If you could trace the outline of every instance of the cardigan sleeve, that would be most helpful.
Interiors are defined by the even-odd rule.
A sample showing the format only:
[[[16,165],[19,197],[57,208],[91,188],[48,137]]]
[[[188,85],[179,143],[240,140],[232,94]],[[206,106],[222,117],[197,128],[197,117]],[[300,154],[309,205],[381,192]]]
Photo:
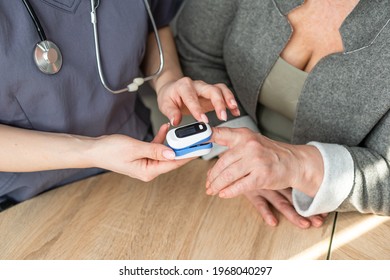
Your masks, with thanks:
[[[341,212],[352,211],[357,211],[363,213],[372,213],[384,215],[390,215],[390,113],[388,112],[367,137],[362,146],[356,147],[350,147],[334,144],[308,143],[315,146],[320,150],[324,160],[325,171],[324,180],[316,196],[312,198],[296,190],[293,191],[293,196],[294,206],[301,215],[306,216],[330,212],[336,210]]]
[[[296,134],[302,137],[292,143],[304,143],[315,141],[331,145],[342,145],[338,149],[352,158],[353,170],[352,186],[348,185],[348,193],[336,204],[335,211],[358,211],[364,213],[373,213],[390,215],[390,120],[389,111],[383,110],[378,117],[383,117],[374,126],[367,129],[370,133],[362,135],[352,146],[344,145],[349,136],[348,134],[339,135],[342,132],[347,133],[353,130],[339,130],[339,134],[328,137],[333,126],[324,126],[322,130],[315,129],[315,133],[308,134],[311,124],[322,123],[323,116],[316,111],[310,102],[300,109],[306,113],[306,118],[299,119],[305,123],[297,130]],[[230,33],[232,22],[236,21],[237,1],[231,0],[222,1],[202,0],[186,1],[182,10],[177,20],[176,35],[178,49],[185,74],[195,79],[200,79],[210,83],[225,83],[233,90],[229,73],[233,75],[232,69],[226,69],[224,53],[224,44]],[[328,75],[329,83],[316,83],[322,79],[317,67],[317,79],[312,79],[313,86],[311,93],[306,95],[308,99],[319,91],[329,92],[329,86],[340,85]],[[323,73],[332,74],[337,81],[339,71],[326,72],[327,67],[332,70],[335,64],[340,66],[337,61],[343,54],[328,56],[321,64]],[[330,103],[328,98],[322,101],[335,105],[333,109],[340,111],[340,118],[346,121],[341,126],[349,127],[348,120],[343,115],[346,111],[341,110],[337,102]],[[331,115],[332,108],[322,106],[327,109],[321,111],[328,114],[328,124],[332,124],[332,120],[338,116]],[[389,104],[388,94],[384,99],[379,99],[375,102],[381,102],[381,110]],[[362,101],[355,103],[365,110],[374,108],[376,103],[371,102],[372,107],[366,107]],[[376,87],[381,92],[388,90],[388,83],[382,83]],[[354,60],[348,65],[342,64],[342,68],[354,67],[360,60]],[[369,94],[358,88],[363,96],[369,98]],[[349,109],[352,105],[344,102],[344,109]],[[368,48],[367,57],[375,58]],[[351,72],[345,72],[343,78],[350,77]],[[349,86],[351,91],[356,89],[351,82]],[[370,78],[382,79],[382,76],[375,75]],[[317,119],[309,120],[313,115],[317,115]],[[374,74],[378,72],[377,67],[372,70]],[[336,182],[333,186],[338,187],[341,183]],[[369,116],[372,112],[364,112]],[[346,89],[344,83],[341,89]],[[380,46],[378,39],[376,45]],[[330,96],[323,94],[324,98]],[[375,98],[382,97],[378,94]],[[345,61],[349,61],[345,55]],[[345,81],[340,77],[339,81]],[[376,100],[372,96],[371,101]],[[335,199],[332,195],[329,199]],[[372,90],[370,86],[367,91]],[[323,104],[320,99],[319,104]],[[326,203],[327,198],[322,203]],[[384,88],[380,88],[383,84]]]
[[[358,211],[364,213],[373,213],[383,215],[390,215],[390,111],[389,109],[382,119],[365,139],[361,146],[357,147],[346,147],[349,151],[354,161],[354,185],[346,200],[339,207],[338,211]]]
[[[237,0],[226,0],[222,1],[204,0],[198,0],[196,1],[185,1],[177,16],[172,24],[181,65],[184,74],[195,80],[202,80],[208,83],[213,84],[222,83],[229,87],[233,94],[236,94],[227,71],[224,58],[224,49],[225,39],[230,30],[230,26],[233,21],[236,14],[237,6]],[[223,122],[218,120],[213,112],[207,113],[211,125],[215,126],[219,125]],[[242,116],[247,114],[236,97],[236,99]],[[228,121],[235,118],[228,110]]]
[[[199,0],[201,1],[186,1],[175,22],[174,28],[176,31],[175,37],[178,51],[183,70],[185,74],[193,79],[198,79],[210,83],[223,83],[231,87],[231,85],[224,62],[223,55],[223,46],[225,37],[231,21],[234,16],[235,6],[235,1],[231,0],[221,1]]]

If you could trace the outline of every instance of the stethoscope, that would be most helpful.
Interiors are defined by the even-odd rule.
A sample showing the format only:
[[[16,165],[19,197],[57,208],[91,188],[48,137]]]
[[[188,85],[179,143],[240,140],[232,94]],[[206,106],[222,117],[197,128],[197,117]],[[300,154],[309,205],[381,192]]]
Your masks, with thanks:
[[[107,84],[104,77],[100,57],[100,50],[97,27],[97,17],[96,10],[100,4],[100,0],[91,0],[91,20],[93,27],[96,59],[100,80],[104,87],[110,92],[114,94],[122,93],[127,91],[132,92],[137,91],[139,87],[145,82],[151,80],[156,77],[162,72],[164,65],[164,61],[163,52],[159,35],[157,29],[149,4],[147,0],[143,0],[145,6],[152,24],[159,52],[160,61],[160,65],[157,71],[152,75],[145,77],[138,77],[134,78],[132,83],[128,84],[126,88],[116,90],[112,90]],[[22,0],[31,17],[36,28],[41,41],[36,44],[34,51],[34,61],[40,71],[49,75],[58,73],[60,71],[63,61],[61,52],[58,46],[53,42],[48,40],[38,18],[29,1],[30,0]]]

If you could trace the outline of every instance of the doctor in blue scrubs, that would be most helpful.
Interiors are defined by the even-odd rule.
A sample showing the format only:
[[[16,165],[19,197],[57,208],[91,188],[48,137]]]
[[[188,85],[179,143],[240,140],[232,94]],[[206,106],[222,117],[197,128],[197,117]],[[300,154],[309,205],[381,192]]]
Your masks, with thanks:
[[[175,1],[148,0],[162,46],[164,62],[163,71],[148,81],[156,92],[160,110],[167,118],[167,124],[162,126],[153,140],[149,112],[140,100],[137,91],[114,94],[109,91],[124,88],[136,77],[152,76],[162,64],[152,22],[143,0],[90,1],[82,0],[18,0],[12,1],[0,0],[0,203],[20,202],[52,188],[109,170],[147,181],[161,174],[179,167],[187,162],[173,160],[174,152],[163,144],[169,125],[179,125],[183,112],[191,113],[196,120],[208,122],[205,112],[215,110],[218,119],[227,120],[227,109],[234,115],[240,114],[234,97],[227,87],[221,84],[211,85],[184,77],[181,71],[171,32],[168,26],[174,14],[173,9]],[[91,22],[91,10],[96,14],[99,53],[96,50],[94,28]],[[49,50],[49,42],[37,47],[37,43],[47,40],[59,49]]]

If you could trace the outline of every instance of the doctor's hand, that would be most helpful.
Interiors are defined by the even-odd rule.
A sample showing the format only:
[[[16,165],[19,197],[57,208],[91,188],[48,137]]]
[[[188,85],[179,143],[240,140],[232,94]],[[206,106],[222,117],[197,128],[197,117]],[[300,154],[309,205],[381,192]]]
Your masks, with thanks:
[[[293,206],[292,199],[292,192],[291,187],[287,189],[279,190],[276,191],[272,190],[256,190],[248,192],[244,194],[247,198],[253,205],[260,214],[266,223],[271,226],[277,226],[279,222],[276,216],[272,210],[272,207],[282,214],[284,216],[293,224],[298,227],[304,229],[312,227],[318,227],[322,226],[327,215],[327,214],[316,215],[309,217],[303,217],[299,215]]]
[[[279,190],[293,187],[309,196],[314,197],[318,190],[323,178],[324,167],[321,154],[316,147],[308,145],[293,145],[274,141],[250,130],[245,128],[234,129],[228,128],[213,128],[213,133],[211,141],[223,146],[227,146],[230,149],[223,153],[213,167],[208,172],[206,184],[206,193],[210,195],[218,195],[223,198],[231,198],[251,191],[267,189],[270,190]]]
[[[157,96],[158,105],[160,110],[170,121],[172,125],[177,125],[181,122],[182,114],[191,114],[198,121],[202,121],[208,124],[208,119],[204,112],[215,110],[217,116],[220,120],[227,121],[227,114],[226,109],[229,109],[233,116],[239,116],[240,114],[234,95],[226,85],[220,84],[211,85],[201,81],[194,81],[189,78],[185,77],[176,81],[172,81],[167,83],[158,90]]]
[[[124,135],[115,135],[103,136],[98,138],[95,145],[92,149],[92,157],[95,163],[95,166],[145,181],[150,181],[159,175],[168,172],[181,166],[190,161],[189,159],[183,160],[174,160],[175,154],[170,148],[162,144],[169,129],[169,124],[163,124],[157,135],[151,143],[140,141]]]

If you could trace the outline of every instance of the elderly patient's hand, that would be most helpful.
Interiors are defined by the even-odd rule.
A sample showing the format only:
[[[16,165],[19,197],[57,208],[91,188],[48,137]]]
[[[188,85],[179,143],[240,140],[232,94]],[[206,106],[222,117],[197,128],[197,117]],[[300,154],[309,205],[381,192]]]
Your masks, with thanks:
[[[315,147],[307,145],[293,145],[274,141],[250,130],[245,128],[234,129],[222,127],[217,128],[213,128],[213,133],[211,141],[223,146],[230,148],[222,154],[214,166],[209,170],[206,183],[207,194],[212,195],[218,195],[224,198],[231,198],[255,190],[280,190],[292,187],[310,196],[314,197],[318,190],[323,178],[323,162],[321,154]]]
[[[311,227],[311,226],[318,227],[322,226],[327,215],[328,214],[317,215],[309,217],[303,217],[298,214],[294,208],[292,202],[292,192],[291,188],[276,191],[272,190],[256,190],[245,193],[245,195],[249,201],[250,201],[260,214],[266,223],[271,226],[277,226],[279,222],[276,216],[272,210],[272,206],[289,220],[293,224],[300,228],[305,229]]]

